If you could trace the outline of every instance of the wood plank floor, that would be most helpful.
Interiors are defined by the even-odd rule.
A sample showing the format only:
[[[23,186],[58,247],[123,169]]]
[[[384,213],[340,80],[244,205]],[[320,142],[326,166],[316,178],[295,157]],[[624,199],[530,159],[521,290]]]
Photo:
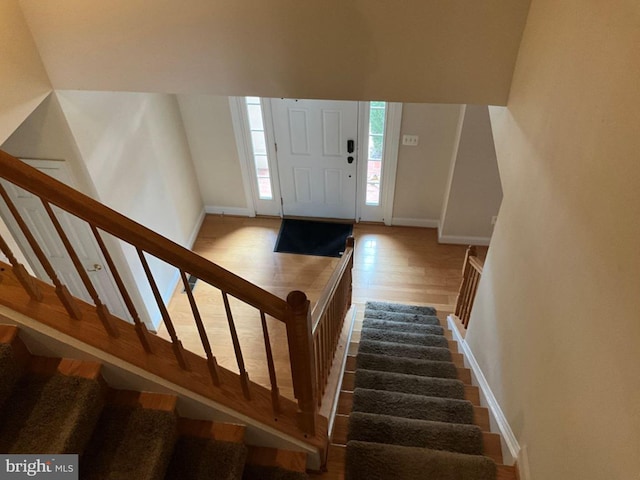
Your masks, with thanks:
[[[442,313],[451,311],[461,280],[461,269],[465,251],[465,246],[437,244],[437,230],[406,227],[391,227],[369,224],[358,224],[353,228],[356,241],[353,277],[353,302],[358,310],[363,310],[366,300],[378,300],[433,305]],[[273,218],[247,218],[207,215],[193,249],[197,253],[284,299],[291,290],[304,290],[312,303],[316,301],[339,259],[277,253],[273,252],[281,221]],[[237,373],[238,369],[220,291],[198,281],[194,291],[218,363]],[[269,380],[259,312],[231,298],[231,305],[249,378],[268,388]],[[169,303],[169,310],[178,334],[185,348],[204,356],[204,352],[190,308],[187,297],[180,284]],[[293,398],[285,329],[279,321],[267,318],[281,395]],[[157,332],[162,337],[169,338],[164,326]]]

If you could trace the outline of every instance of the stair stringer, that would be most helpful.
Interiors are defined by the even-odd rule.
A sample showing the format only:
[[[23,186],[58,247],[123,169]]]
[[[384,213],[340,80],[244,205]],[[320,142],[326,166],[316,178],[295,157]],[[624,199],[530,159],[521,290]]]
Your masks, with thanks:
[[[20,328],[19,336],[32,354],[53,357],[73,358],[81,360],[100,362],[103,366],[102,375],[111,387],[126,390],[147,391],[178,396],[177,411],[181,416],[218,422],[242,424],[246,427],[245,440],[246,445],[304,452],[307,458],[307,469],[317,471],[322,467],[323,457],[321,449],[284,433],[230,408],[151,373],[139,367],[63,333],[24,314],[0,304],[0,323],[15,325]]]

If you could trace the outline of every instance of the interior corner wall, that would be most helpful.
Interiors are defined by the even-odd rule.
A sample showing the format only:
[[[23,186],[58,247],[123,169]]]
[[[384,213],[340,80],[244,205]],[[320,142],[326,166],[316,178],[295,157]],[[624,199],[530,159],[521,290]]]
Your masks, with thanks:
[[[190,248],[203,216],[203,206],[177,101],[174,95],[103,92],[61,91],[57,93],[87,170],[95,186],[98,199],[111,208],[181,245]],[[126,243],[123,249],[155,328],[160,320],[159,311],[135,249]],[[178,273],[175,268],[154,258],[148,258],[156,282],[165,302],[170,298],[178,280]]]
[[[464,111],[464,117],[455,159],[452,165],[453,170],[450,176],[450,182],[446,191],[446,199],[440,221],[439,238],[440,243],[489,244],[493,229],[492,217],[497,216],[503,195],[488,109],[487,106],[467,105]]]
[[[393,214],[394,224],[410,224],[416,226],[437,226],[440,216],[456,135],[456,129],[460,112],[460,105],[444,104],[427,104],[403,103],[400,142],[403,134],[418,135],[420,140],[417,146],[399,146]]]
[[[42,101],[51,91],[51,85],[32,36],[19,5],[18,0],[1,0],[0,5],[0,143],[4,142]]]
[[[228,97],[220,96],[194,94],[177,96],[196,173],[203,202],[206,207],[223,211],[229,210],[234,211],[247,209],[246,199],[242,177]]]
[[[640,165],[638,161],[640,116],[640,9],[636,0],[566,0],[533,0],[517,64],[508,109],[491,113],[505,195],[477,295],[466,338],[522,448],[527,447],[530,479],[623,480],[637,478],[640,467],[640,323],[637,316],[640,311]]]

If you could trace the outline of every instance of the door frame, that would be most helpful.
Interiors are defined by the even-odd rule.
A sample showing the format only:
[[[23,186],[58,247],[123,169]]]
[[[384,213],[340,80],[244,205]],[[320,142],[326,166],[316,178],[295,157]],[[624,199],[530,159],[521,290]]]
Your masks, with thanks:
[[[34,252],[25,240],[22,232],[16,224],[4,203],[1,208],[7,219],[3,222],[12,238],[13,242],[18,246],[21,255],[27,263],[26,268],[36,277],[47,283],[51,281]],[[36,169],[56,168],[64,172],[65,184],[77,190],[79,186],[78,180],[71,167],[66,160],[19,157],[20,160]],[[126,272],[122,267],[117,250],[113,248],[113,243],[109,235],[105,235],[104,239],[120,274],[130,294],[138,290],[131,290],[127,275],[131,276],[127,266]],[[121,318],[132,323],[130,314],[110,271],[107,277],[110,289],[114,292],[114,296],[122,313]],[[148,317],[146,309],[140,311],[138,298],[133,298],[139,316],[149,327]],[[107,265],[102,252],[95,239],[89,238],[95,247],[95,251],[102,265]],[[112,309],[112,313],[119,314]],[[54,226],[51,224],[52,232]],[[106,298],[101,299],[106,302]]]
[[[366,192],[366,147],[368,140],[368,120],[369,102],[358,102],[358,128],[357,157],[358,165],[356,175],[356,221],[373,221],[382,222],[386,225],[391,225],[393,208],[402,112],[402,102],[387,102],[384,139],[383,168],[381,186],[380,207],[367,206],[365,202]],[[260,97],[267,145],[267,153],[272,184],[273,200],[259,200],[257,189],[257,178],[253,162],[252,147],[246,105],[243,97],[229,97],[232,121],[238,152],[243,183],[249,216],[264,215],[283,216],[275,142],[273,117],[269,99]]]

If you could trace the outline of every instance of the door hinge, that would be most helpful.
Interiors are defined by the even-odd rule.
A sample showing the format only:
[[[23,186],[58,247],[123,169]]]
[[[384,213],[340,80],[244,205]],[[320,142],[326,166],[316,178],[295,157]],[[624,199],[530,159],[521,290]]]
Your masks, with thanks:
[[[281,202],[281,206],[283,206],[283,198],[282,197],[280,198]]]
[[[275,147],[275,152],[277,153],[278,150],[277,143],[274,143]]]

